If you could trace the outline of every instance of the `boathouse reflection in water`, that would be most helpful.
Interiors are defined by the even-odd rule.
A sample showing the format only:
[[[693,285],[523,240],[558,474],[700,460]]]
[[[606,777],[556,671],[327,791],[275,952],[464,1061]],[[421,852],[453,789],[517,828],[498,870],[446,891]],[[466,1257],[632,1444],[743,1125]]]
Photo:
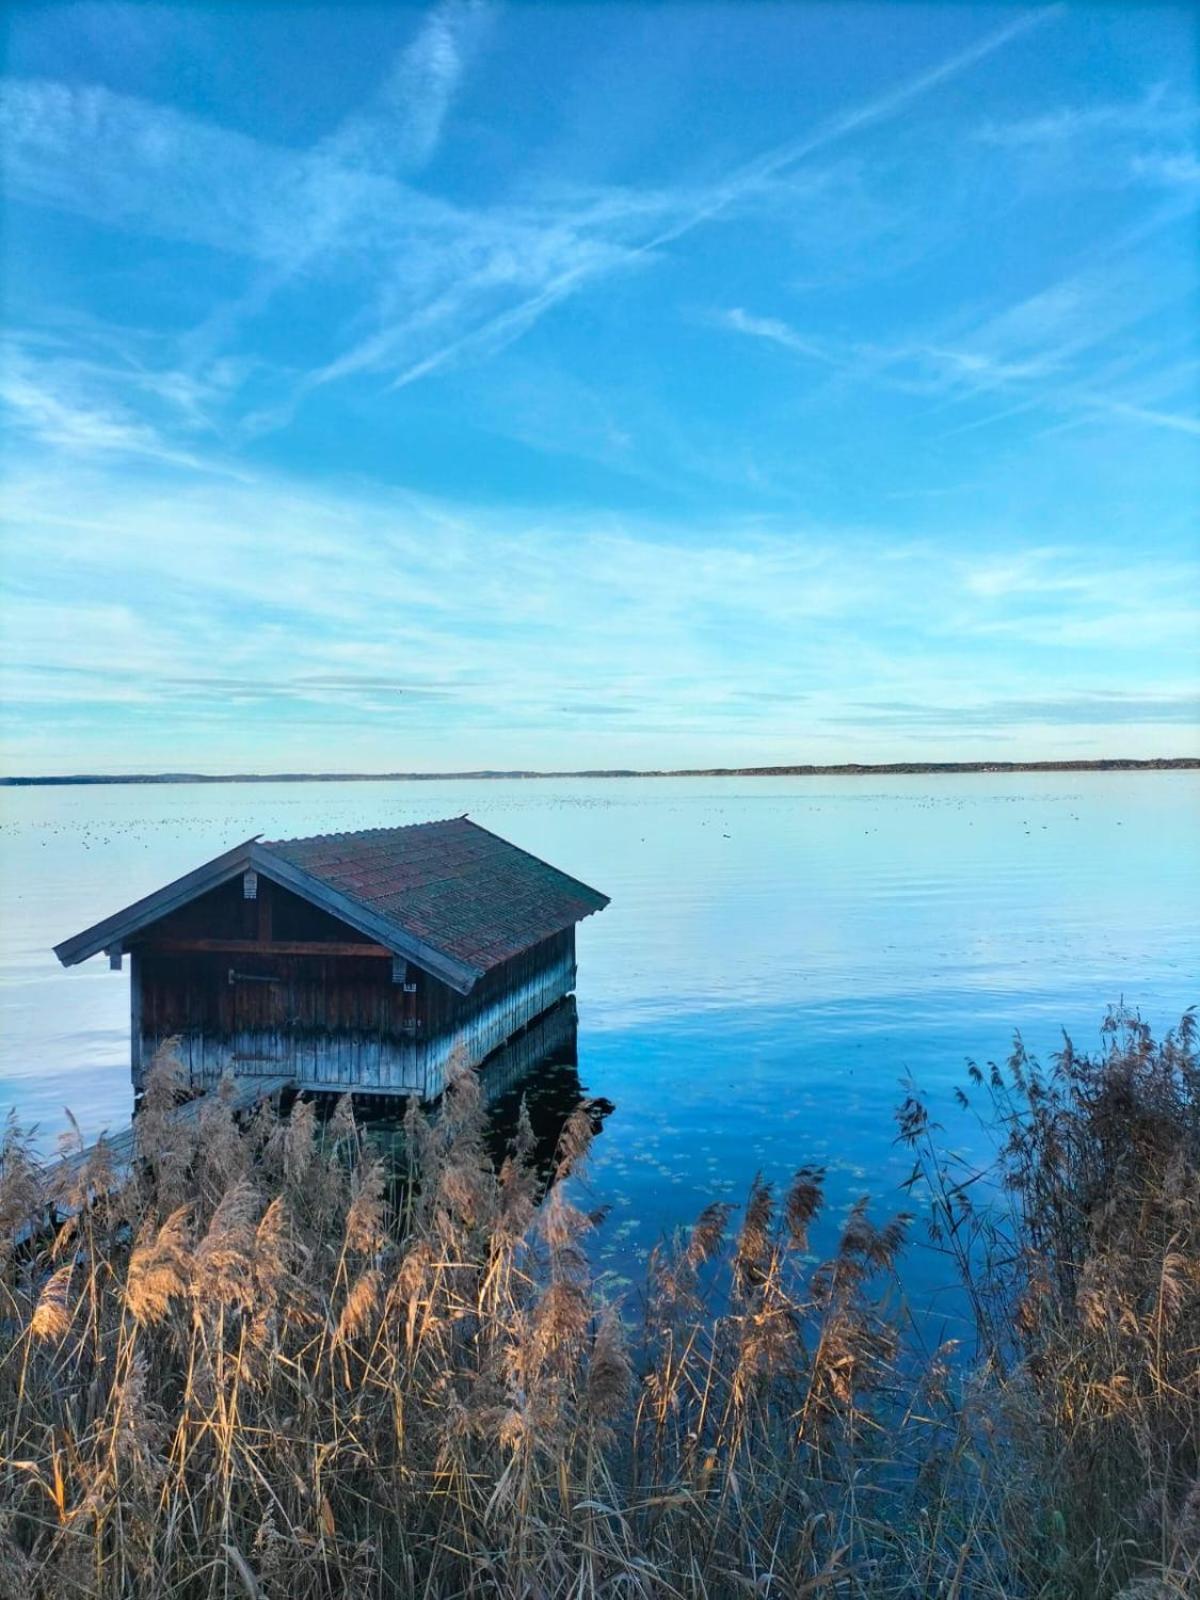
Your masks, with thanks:
[[[567,996],[527,1028],[477,1068],[488,1116],[486,1147],[498,1169],[516,1137],[523,1102],[526,1108],[534,1140],[532,1160],[543,1183],[548,1182],[553,1172],[555,1154],[566,1120],[583,1105],[587,1107],[596,1134],[614,1108],[612,1101],[586,1095],[578,1072],[578,1017],[575,996]],[[398,1115],[394,1101],[367,1096],[355,1102],[356,1115],[364,1134],[401,1169],[404,1159],[403,1115]],[[323,1116],[332,1110],[332,1098],[322,1096],[319,1103]],[[425,1114],[437,1118],[436,1105]]]
[[[522,1040],[515,1041],[480,1070],[489,1111],[488,1149],[498,1166],[503,1160],[516,1135],[522,1102],[526,1108],[534,1139],[533,1162],[542,1182],[549,1182],[559,1141],[566,1120],[582,1106],[587,1108],[595,1135],[614,1108],[612,1101],[586,1095],[578,1073],[578,1022],[575,998],[572,994],[536,1022],[527,1048]]]

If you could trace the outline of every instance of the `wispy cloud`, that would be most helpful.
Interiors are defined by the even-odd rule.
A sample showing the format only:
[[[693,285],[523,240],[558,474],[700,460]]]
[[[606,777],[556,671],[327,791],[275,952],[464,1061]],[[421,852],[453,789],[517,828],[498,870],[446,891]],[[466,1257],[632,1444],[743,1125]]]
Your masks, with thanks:
[[[1179,361],[1175,350],[1139,340],[1123,352],[1120,342],[1166,305],[1191,297],[1195,274],[1160,274],[1153,284],[1143,262],[1127,260],[1083,270],[967,325],[959,312],[952,323],[895,342],[833,339],[796,328],[782,318],[757,315],[737,306],[712,313],[712,325],[775,346],[804,363],[832,371],[850,383],[885,387],[926,399],[940,407],[1002,395],[1011,404],[970,420],[954,431],[975,429],[1037,407],[1081,421],[1115,420],[1192,435],[1200,432],[1200,417],[1193,411],[1147,402],[1148,394],[1187,405],[1194,395],[1192,366]]]
[[[1109,142],[1113,135],[1134,135],[1145,139],[1186,138],[1200,125],[1200,108],[1169,90],[1165,84],[1157,84],[1138,100],[1108,101],[1097,104],[1062,106],[1025,117],[1002,120],[989,118],[976,128],[974,137],[981,143],[1004,148],[1031,149],[1062,147],[1082,140],[1101,139]]]
[[[449,255],[472,250],[495,257],[498,240],[481,220],[418,192],[405,179],[431,160],[466,67],[491,15],[481,0],[444,0],[429,13],[412,41],[401,50],[372,101],[357,108],[312,149],[299,151],[269,143],[163,105],[93,86],[11,78],[0,85],[0,132],[6,189],[14,196],[141,232],[208,247],[256,263],[259,270],[238,297],[217,307],[182,343],[184,378],[190,382],[218,360],[242,321],[261,313],[279,291],[303,273],[372,283],[380,261],[403,259],[410,290],[423,299],[445,278]],[[539,232],[537,223],[513,219],[499,231],[516,259],[524,236]]]
[[[1158,83],[1138,99],[1061,106],[1026,117],[1003,120],[989,119],[974,130],[976,143],[1007,157],[1014,163],[1014,177],[1054,188],[1089,186],[1101,189],[1117,189],[1133,184],[1170,190],[1193,188],[1200,179],[1195,137],[1200,129],[1200,106],[1164,83]]]
[[[934,66],[890,88],[887,92],[841,111],[801,138],[786,142],[737,168],[711,185],[695,190],[663,195],[662,215],[647,218],[644,203],[633,211],[656,223],[648,237],[634,238],[611,265],[626,267],[636,260],[660,252],[703,225],[711,223],[771,190],[778,180],[802,162],[853,135],[897,117],[914,102],[958,76],[1056,14],[1062,7],[1050,6],[1024,14]],[[403,385],[434,372],[466,354],[499,349],[526,331],[542,314],[600,274],[584,262],[572,264],[525,301],[504,311],[401,372],[397,383]],[[619,200],[617,211],[627,211],[629,201]]]
[[[153,372],[128,364],[118,368],[83,359],[60,348],[36,349],[14,340],[0,350],[0,407],[9,429],[68,455],[92,458],[108,454],[225,475],[237,470],[218,458],[191,448],[179,438],[209,431],[203,411],[214,396],[214,384],[201,386],[179,371]],[[167,427],[157,426],[147,410],[167,417]]]
[[[1158,150],[1135,155],[1130,161],[1130,169],[1134,176],[1166,188],[1192,189],[1200,186],[1200,160],[1192,149],[1170,151]]]
[[[193,360],[213,355],[241,318],[258,313],[280,286],[303,271],[359,281],[352,325],[365,319],[374,324],[302,379],[296,392],[365,372],[389,373],[399,386],[508,347],[552,309],[609,275],[645,263],[698,228],[764,202],[789,172],[810,158],[889,120],[1056,14],[1056,7],[1025,13],[966,48],[706,184],[644,191],[563,192],[545,199],[472,209],[431,199],[407,180],[432,154],[468,57],[487,23],[482,5],[453,2],[436,7],[395,62],[378,94],[309,151],[293,151],[109,89],[33,80],[6,82],[0,111],[8,184],[16,196],[254,259],[266,269],[235,302],[219,310],[190,342]],[[274,425],[291,413],[287,403],[258,410],[255,426]]]
[[[942,540],[899,543],[889,532],[738,523],[630,525],[614,517],[542,520],[390,495],[316,493],[275,477],[185,486],[168,479],[114,487],[91,474],[25,471],[10,485],[9,520],[21,530],[6,571],[4,663],[8,702],[27,709],[10,719],[10,770],[24,763],[40,718],[62,725],[76,766],[118,713],[171,742],[173,764],[244,765],[254,735],[288,761],[318,729],[337,736],[311,756],[312,765],[436,766],[517,763],[684,764],[721,745],[765,758],[771,751],[830,749],[828,729],[843,713],[867,742],[881,725],[928,751],[968,730],[1070,720],[1049,713],[1037,663],[1012,646],[1050,643],[1081,707],[1078,726],[1142,724],[1148,740],[1184,723],[1186,668],[1200,615],[1183,597],[1200,591],[1195,565],[1094,557],[1076,547],[1033,547],[964,564]],[[946,706],[945,684],[970,682],[977,715],[944,719],[884,715],[890,704]],[[1135,689],[1128,683],[1151,629],[1161,658],[1154,678]],[[979,654],[980,640],[1004,639],[1001,655]]]
[[[1008,23],[933,66],[894,85],[881,94],[840,111],[800,138],[784,143],[740,167],[713,188],[691,212],[648,240],[643,249],[657,249],[711,218],[802,161],[858,133],[893,120],[926,95],[959,76],[1030,31],[1062,13],[1063,6],[1056,4],[1024,12]]]
[[[339,169],[364,169],[383,174],[407,174],[423,168],[434,155],[467,66],[491,17],[486,0],[440,0],[424,19],[413,41],[400,52],[373,102],[349,115],[332,135],[318,145],[315,154]]]
[[[1110,691],[1023,698],[998,698],[959,702],[866,701],[846,708],[841,717],[848,723],[871,727],[970,731],[1008,729],[1027,726],[1120,729],[1130,726],[1195,727],[1200,721],[1200,696],[1193,692],[1158,694]]]

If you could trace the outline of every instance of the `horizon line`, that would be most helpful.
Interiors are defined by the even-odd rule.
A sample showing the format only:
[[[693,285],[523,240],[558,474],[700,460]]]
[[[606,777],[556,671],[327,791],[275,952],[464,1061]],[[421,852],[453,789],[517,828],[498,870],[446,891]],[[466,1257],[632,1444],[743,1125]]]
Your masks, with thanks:
[[[1031,760],[852,762],[819,764],[797,763],[727,767],[655,768],[603,768],[547,770],[529,768],[448,770],[444,771],[203,773],[198,772],[82,773],[59,775],[0,775],[0,787],[132,785],[136,784],[357,782],[479,780],[615,779],[620,778],[910,775],[989,773],[1185,770],[1200,770],[1200,755],[1146,758],[1119,757]]]

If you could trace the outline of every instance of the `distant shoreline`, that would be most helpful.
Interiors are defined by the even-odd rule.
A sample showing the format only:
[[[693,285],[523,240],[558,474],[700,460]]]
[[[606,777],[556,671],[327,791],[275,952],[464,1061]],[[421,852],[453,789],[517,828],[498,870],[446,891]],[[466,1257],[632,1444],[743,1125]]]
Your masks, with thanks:
[[[0,787],[44,787],[118,785],[374,782],[420,781],[599,779],[627,778],[800,777],[1061,773],[1187,770],[1200,770],[1200,757],[1146,759],[1111,759],[1017,762],[917,762],[874,764],[790,765],[677,769],[586,769],[566,771],[540,771],[529,769],[428,772],[252,773],[226,774],[180,773],[118,775],[82,774],[63,776],[0,776]]]

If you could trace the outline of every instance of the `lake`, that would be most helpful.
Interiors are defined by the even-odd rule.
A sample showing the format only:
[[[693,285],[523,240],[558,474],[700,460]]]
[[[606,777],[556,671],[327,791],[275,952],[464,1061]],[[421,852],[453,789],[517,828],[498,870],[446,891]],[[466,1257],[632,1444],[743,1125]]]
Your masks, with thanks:
[[[906,1203],[895,1187],[909,1166],[894,1144],[893,1110],[911,1076],[952,1138],[969,1146],[976,1125],[954,1102],[966,1059],[1005,1055],[1017,1028],[1035,1051],[1052,1052],[1066,1027],[1080,1047],[1094,1046],[1106,1007],[1124,997],[1161,1031],[1200,997],[1200,772],[915,777],[547,780],[78,787],[4,790],[0,850],[0,983],[4,1010],[0,1102],[53,1138],[69,1105],[87,1135],[128,1119],[128,973],[111,973],[102,958],[65,972],[50,952],[55,943],[254,833],[274,838],[469,815],[612,896],[612,905],[578,929],[579,1074],[586,1092],[611,1102],[591,1165],[591,1197],[611,1208],[595,1248],[619,1288],[658,1238],[714,1199],[740,1200],[756,1171],[781,1182],[801,1163],[827,1167],[830,1221],[866,1191],[884,1212]]]

